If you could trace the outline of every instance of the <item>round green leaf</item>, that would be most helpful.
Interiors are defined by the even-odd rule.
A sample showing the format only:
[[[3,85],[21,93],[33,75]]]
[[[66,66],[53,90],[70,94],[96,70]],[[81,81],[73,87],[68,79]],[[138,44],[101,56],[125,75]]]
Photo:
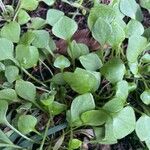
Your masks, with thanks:
[[[88,18],[88,25],[91,31],[95,23],[98,19],[98,18],[102,18],[101,19],[106,21],[107,22],[111,23],[112,21],[115,17],[116,16],[115,11],[111,6],[102,4],[98,4],[98,5],[92,8],[90,12],[90,14]],[[98,13],[99,12],[101,13]]]
[[[54,4],[56,0],[42,0],[43,2],[50,6]]]
[[[83,94],[89,92],[95,92],[98,88],[100,84],[100,75],[99,73],[93,74],[90,72],[83,69],[77,68],[74,73],[69,72],[65,72],[63,76],[65,81],[70,85],[72,89],[80,94]]]
[[[107,121],[108,115],[102,110],[89,110],[91,111],[87,111],[83,113],[82,112],[81,119],[83,123],[83,124],[93,126],[98,126],[102,125]]]
[[[138,120],[136,124],[136,133],[138,137],[139,137],[141,141],[145,141],[149,139],[150,139],[150,117],[146,115],[142,115],[144,116],[141,116]]]
[[[21,0],[21,8],[25,9],[26,10],[33,11],[34,10],[38,7],[39,1],[37,0]]]
[[[144,104],[149,105],[150,103],[150,89],[145,90],[143,93],[142,93],[140,97]]]
[[[0,90],[0,100],[6,100],[8,102],[14,102],[18,101],[17,95],[15,90],[11,89],[2,89],[4,90]]]
[[[144,28],[142,24],[138,21],[133,19],[131,19],[127,25],[125,29],[126,35],[126,37],[130,37],[134,35],[136,36],[137,35],[138,36],[139,34],[139,36],[143,34],[144,32]]]
[[[18,23],[21,25],[26,24],[30,19],[30,17],[28,13],[24,10],[20,10],[17,17]]]
[[[81,145],[83,143],[79,140],[77,139],[73,139],[69,141],[69,149],[74,150],[74,149],[78,149]]]
[[[133,108],[128,106],[129,107],[126,107],[119,112],[115,114],[113,114],[113,129],[115,137],[118,139],[124,138],[124,137],[134,131],[136,123],[135,120],[135,116]]]
[[[150,10],[150,0],[140,0],[140,5],[144,8]]]
[[[61,69],[62,71],[65,67],[66,68],[70,66],[70,62],[65,56],[61,55],[59,56],[58,56],[54,62],[54,66],[57,68]]]
[[[39,59],[39,53],[37,48],[33,46],[19,45],[16,47],[16,59],[18,60],[22,67],[24,67],[26,69],[33,67],[34,67],[36,66]]]
[[[13,83],[18,77],[19,73],[19,69],[15,66],[7,66],[5,69],[5,77],[7,78],[8,82]]]
[[[54,25],[52,29],[53,34],[56,36],[65,40],[69,40],[77,30],[78,27],[76,22],[73,20],[65,16],[63,17],[56,23]]]
[[[31,133],[29,132],[35,131],[35,127],[37,123],[37,120],[34,116],[30,115],[21,115],[18,120],[18,128],[21,133],[26,134]]]
[[[95,71],[101,68],[102,66],[102,62],[98,56],[98,55],[94,53],[89,53],[91,54],[84,55],[80,57],[79,58],[80,62],[85,69],[88,70]]]
[[[107,43],[112,31],[112,29],[109,23],[107,23],[104,19],[101,18],[97,19],[97,20],[92,29],[92,34],[95,39],[103,46]]]
[[[122,61],[121,59],[117,58],[113,58],[106,63],[104,65],[101,69],[101,71],[100,71],[102,74],[103,75],[107,78],[106,79],[112,83],[114,83],[118,82],[122,80],[126,70],[125,67],[125,66]]]
[[[38,48],[46,48],[49,44],[50,37],[48,36],[50,36],[48,32],[44,30],[34,30],[33,32],[35,36],[34,41],[33,39],[32,45]]]
[[[18,43],[20,38],[20,33],[21,31],[20,26],[17,22],[13,21],[13,22],[8,23],[3,26],[1,30],[1,36],[8,39],[9,40],[10,40],[15,43]]]
[[[133,63],[136,62],[138,57],[146,47],[148,43],[147,44],[147,39],[141,36],[137,36],[138,35],[134,36],[131,36],[129,39],[127,50],[127,54],[125,55],[127,55],[127,59],[128,61]]]
[[[87,111],[92,110],[95,108],[95,104],[92,94],[88,93],[81,95],[75,98],[72,103],[71,106],[71,124],[75,124],[74,123],[78,125],[82,125],[82,123],[80,119],[81,114]]]
[[[13,59],[14,55],[14,46],[12,42],[4,38],[0,38],[0,54],[4,54],[2,55],[0,55],[0,61],[8,59]]]
[[[111,32],[110,36],[108,40],[111,46],[115,49],[116,48],[117,49],[124,40],[125,38],[125,33],[122,27],[115,21],[114,22],[113,21],[111,25],[112,29],[112,34]]]
[[[49,9],[47,13],[47,15],[46,19],[47,23],[51,25],[52,26],[56,25],[54,24],[56,23],[64,16],[64,12],[54,9]],[[55,16],[55,17],[54,18],[54,16]]]
[[[21,80],[17,80],[19,81],[16,81],[15,88],[17,94],[22,98],[26,100],[33,101],[35,100],[36,94],[36,89],[34,85],[30,82]]]

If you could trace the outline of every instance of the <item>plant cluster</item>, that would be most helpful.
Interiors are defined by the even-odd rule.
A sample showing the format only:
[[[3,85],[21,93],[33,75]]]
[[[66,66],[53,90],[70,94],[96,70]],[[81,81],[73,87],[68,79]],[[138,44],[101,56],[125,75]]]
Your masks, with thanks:
[[[113,144],[117,142],[134,131],[139,139],[143,144],[143,150],[147,146],[150,150],[150,83],[149,79],[150,67],[150,57],[149,53],[150,45],[150,28],[145,28],[142,23],[143,19],[143,10],[150,11],[150,0],[140,0],[140,4],[133,0],[112,0],[108,5],[100,3],[98,0],[91,1],[92,9],[85,9],[83,0],[73,2],[65,0],[62,1],[77,9],[87,17],[88,26],[92,37],[100,44],[100,48],[96,51],[91,50],[86,44],[77,42],[72,38],[74,34],[78,29],[78,25],[71,15],[68,15],[61,11],[53,8],[53,5],[57,2],[54,0],[42,0],[43,2],[37,0],[19,0],[17,5],[5,5],[0,0],[0,5],[2,10],[1,17],[2,22],[0,32],[0,122],[1,126],[0,135],[0,147],[5,150],[22,149],[26,150],[37,149],[42,150],[46,149],[61,150],[65,149],[70,150],[81,148],[86,143],[80,135],[84,135],[88,139],[87,143]],[[30,12],[36,10],[39,4],[44,2],[51,7],[47,12],[46,19],[38,17],[30,17]],[[62,55],[55,52],[57,48],[55,42],[59,38],[66,42],[67,48],[66,54]]]

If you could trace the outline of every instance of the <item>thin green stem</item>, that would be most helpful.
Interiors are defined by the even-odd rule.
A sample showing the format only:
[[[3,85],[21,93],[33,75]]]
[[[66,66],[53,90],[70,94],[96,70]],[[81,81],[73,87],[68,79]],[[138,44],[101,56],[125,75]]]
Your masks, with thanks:
[[[51,119],[49,119],[47,123],[45,131],[41,145],[39,150],[43,150],[43,148],[47,135],[49,126],[50,126]]]
[[[25,69],[22,67],[21,66],[21,70],[26,74],[32,79],[43,86],[47,88],[47,87],[44,83],[37,79],[33,76]]]
[[[18,149],[22,149],[22,147],[16,145],[10,144],[0,144],[0,147],[4,147],[4,148],[8,147]]]
[[[15,132],[25,139],[34,143],[34,141],[21,133],[15,128],[7,121],[4,123]]]
[[[14,16],[13,21],[15,21],[21,8],[21,0],[19,0],[16,8],[16,12]]]

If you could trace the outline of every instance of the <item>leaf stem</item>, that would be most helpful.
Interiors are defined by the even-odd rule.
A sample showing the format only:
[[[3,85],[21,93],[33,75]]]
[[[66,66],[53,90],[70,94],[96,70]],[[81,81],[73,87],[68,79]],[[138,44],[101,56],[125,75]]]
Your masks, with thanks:
[[[10,147],[18,149],[22,149],[22,147],[16,145],[10,144],[0,144],[0,147],[6,147],[4,148],[9,147]]]
[[[21,8],[21,0],[19,0],[16,8],[16,12],[14,16],[13,21],[15,21],[19,12]]]
[[[5,6],[2,1],[3,0],[0,0],[0,6],[3,12],[6,12],[6,10]]]
[[[39,150],[43,150],[43,147],[47,136],[48,130],[51,120],[51,118],[50,118],[47,123],[45,131],[41,145]]]
[[[4,123],[15,132],[25,139],[34,143],[34,141],[21,133],[15,128],[7,121]]]
[[[21,66],[21,70],[26,74],[32,79],[36,81],[38,83],[47,88],[47,87],[44,83],[37,79],[33,76],[25,69],[22,67]]]

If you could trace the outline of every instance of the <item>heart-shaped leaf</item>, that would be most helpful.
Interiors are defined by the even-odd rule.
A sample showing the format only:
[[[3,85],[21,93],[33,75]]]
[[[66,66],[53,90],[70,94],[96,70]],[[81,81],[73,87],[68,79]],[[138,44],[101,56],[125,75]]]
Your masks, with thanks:
[[[150,121],[150,117],[146,115],[142,115],[144,116],[141,116],[138,120],[136,124],[136,133],[138,137],[139,137],[141,141],[145,141],[150,139],[150,125],[149,127]]]
[[[84,55],[80,57],[79,58],[80,62],[82,65],[86,70],[95,71],[101,68],[102,66],[102,62],[96,53],[89,53],[91,54]]]
[[[81,119],[80,118],[81,114],[87,111],[92,110],[95,108],[95,104],[92,94],[88,93],[81,95],[76,97],[73,101],[71,105],[71,113],[70,111],[71,115],[71,123],[69,124],[73,125],[73,124],[77,125],[81,125],[82,123]]]
[[[20,7],[26,10],[32,11],[36,9],[38,7],[39,1],[37,0],[21,0],[21,5],[20,3],[21,6]]]
[[[122,61],[121,59],[117,58],[113,58],[106,63],[104,65],[101,69],[101,71],[100,71],[102,74],[103,75],[107,78],[106,79],[112,83],[114,83],[118,82],[122,80],[126,70],[125,67],[125,66]]]
[[[136,62],[138,57],[146,47],[148,43],[147,44],[147,39],[141,36],[131,36],[129,39],[127,51],[127,55],[126,53],[128,61],[133,63]]]
[[[18,77],[19,73],[19,69],[15,66],[14,66],[10,65],[12,66],[7,66],[5,69],[5,77],[7,78],[8,82],[13,83]]]
[[[21,31],[20,26],[17,22],[13,21],[13,22],[8,23],[3,26],[1,30],[1,36],[9,40],[10,40],[15,43],[18,43],[20,38],[20,33]]]
[[[4,38],[0,38],[0,53],[4,55],[0,55],[0,61],[8,59],[13,59],[14,55],[14,47],[12,42]]]
[[[65,67],[66,68],[70,66],[70,62],[65,56],[61,55],[59,56],[58,56],[54,62],[54,66],[57,68],[61,69],[62,71]]]
[[[103,46],[107,43],[112,31],[112,29],[109,23],[107,23],[104,19],[100,18],[98,18],[92,29],[92,34],[95,39]]]
[[[143,93],[142,93],[140,97],[144,104],[149,105],[150,103],[150,89],[145,90]]]
[[[26,69],[31,68],[36,66],[39,59],[39,53],[37,48],[33,46],[19,45],[16,47],[16,58],[19,62],[22,67]]]
[[[15,91],[16,90],[10,89],[2,89],[4,90],[0,90],[0,100],[6,100],[8,102],[14,102],[18,101],[17,95]]]
[[[47,23],[51,25],[52,26],[56,25],[54,24],[56,23],[64,16],[64,12],[54,9],[49,9],[47,13],[47,15],[46,19]],[[55,16],[55,17],[54,18],[54,16]]]
[[[19,81],[16,81],[15,88],[17,94],[22,98],[26,100],[33,101],[35,100],[36,94],[36,89],[34,85],[30,82],[21,80],[17,80]]]
[[[104,124],[107,120],[108,116],[105,112],[106,111],[100,110],[89,110],[91,111],[87,111],[83,113],[82,112],[81,119],[83,123],[83,124],[93,126],[99,126]]]
[[[37,123],[37,120],[34,116],[30,115],[21,115],[18,120],[18,128],[21,133],[26,134],[31,133],[29,132],[35,131],[35,127]]]
[[[77,68],[74,73],[69,72],[65,72],[63,76],[65,81],[70,85],[72,89],[80,94],[86,93],[89,92],[93,92],[97,90],[99,86],[100,82],[100,74],[98,73],[95,74],[99,77],[98,78],[93,74],[83,69]]]
[[[63,17],[56,23],[54,25],[52,29],[53,34],[58,37],[65,40],[69,40],[77,30],[78,27],[76,22],[73,20],[65,16]],[[63,25],[63,29],[62,27]]]

